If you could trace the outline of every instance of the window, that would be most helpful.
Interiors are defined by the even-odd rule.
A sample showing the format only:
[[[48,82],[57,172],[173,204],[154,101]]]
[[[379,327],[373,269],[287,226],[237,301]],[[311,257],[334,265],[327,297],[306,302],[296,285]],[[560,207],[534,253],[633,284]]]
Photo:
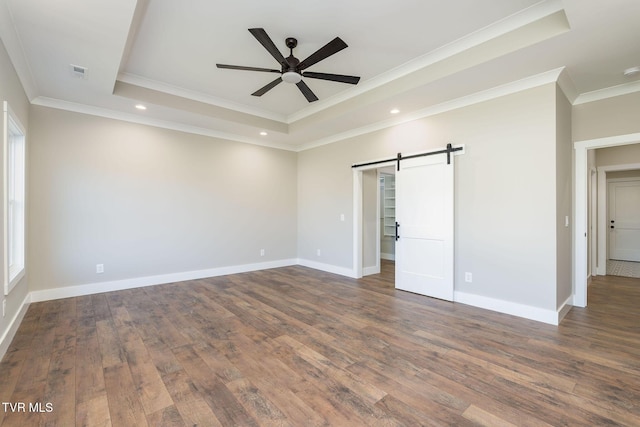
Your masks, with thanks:
[[[4,160],[4,242],[5,256],[4,263],[5,267],[4,288],[6,296],[24,275],[25,269],[25,148],[25,131],[5,100],[4,105],[4,144],[3,148]]]

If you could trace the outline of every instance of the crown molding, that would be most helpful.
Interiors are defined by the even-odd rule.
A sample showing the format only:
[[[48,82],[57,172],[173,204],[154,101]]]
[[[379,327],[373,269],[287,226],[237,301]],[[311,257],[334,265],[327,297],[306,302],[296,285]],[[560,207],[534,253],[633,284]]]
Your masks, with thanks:
[[[499,37],[507,34],[517,29],[564,10],[560,0],[546,0],[516,13],[425,54],[378,76],[363,82],[351,89],[339,93],[325,100],[321,104],[311,105],[287,117],[287,123],[290,124],[384,85],[415,72]]]
[[[280,114],[231,102],[227,100],[182,88],[128,73],[119,73],[117,80],[121,82],[181,97],[187,99],[251,115],[266,119],[277,121],[286,124],[287,120],[285,115]]]
[[[0,38],[3,43],[28,99],[31,100],[35,98],[39,91],[31,69],[25,55],[23,45],[15,26],[14,21],[8,2],[0,1]]]
[[[636,81],[589,92],[579,94],[572,105],[578,105],[582,104],[619,96],[633,93],[640,92],[640,80]]]
[[[565,67],[564,66],[562,71],[561,71],[557,81],[558,85],[567,98],[570,103],[573,104],[579,95],[574,83]]]
[[[211,137],[226,140],[290,151],[297,151],[297,147],[290,144],[279,143],[250,138],[234,134],[217,131],[210,129],[157,119],[150,118],[99,107],[92,106],[45,97],[38,97],[30,102],[35,105],[106,118],[144,125],[187,133]]]
[[[551,83],[557,82],[565,68],[563,67],[535,75],[516,81],[441,103],[395,118],[354,129],[314,141],[307,143],[301,145],[297,151],[303,151],[381,130],[408,122],[432,116],[494,99]]]

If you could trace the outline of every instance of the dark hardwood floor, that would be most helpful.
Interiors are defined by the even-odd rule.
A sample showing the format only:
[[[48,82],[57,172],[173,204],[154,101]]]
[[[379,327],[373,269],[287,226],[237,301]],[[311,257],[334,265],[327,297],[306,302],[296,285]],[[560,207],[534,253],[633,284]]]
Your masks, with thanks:
[[[552,426],[640,425],[640,279],[597,277],[589,289],[589,308],[573,308],[560,326],[556,327],[454,303],[445,302],[395,290],[392,283],[393,265],[385,262],[382,274],[357,281],[299,266],[32,304],[0,367],[0,424],[4,426],[157,426],[417,426],[421,425]]]

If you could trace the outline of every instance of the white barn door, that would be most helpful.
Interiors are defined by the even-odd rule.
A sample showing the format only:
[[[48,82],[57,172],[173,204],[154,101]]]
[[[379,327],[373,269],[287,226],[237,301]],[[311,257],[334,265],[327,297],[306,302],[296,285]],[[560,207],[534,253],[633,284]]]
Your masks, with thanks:
[[[447,153],[400,160],[400,168],[396,176],[396,216],[397,226],[396,259],[396,288],[402,290],[446,300],[452,301],[454,289],[453,247],[454,227],[454,156],[450,154],[450,164],[447,164]]]

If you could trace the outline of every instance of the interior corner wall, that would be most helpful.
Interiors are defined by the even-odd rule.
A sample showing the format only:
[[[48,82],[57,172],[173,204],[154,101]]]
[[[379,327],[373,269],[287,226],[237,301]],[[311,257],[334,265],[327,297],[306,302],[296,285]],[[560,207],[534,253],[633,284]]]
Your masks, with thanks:
[[[573,294],[572,271],[572,230],[571,226],[572,212],[572,152],[572,106],[561,89],[557,86],[556,105],[556,204],[557,208],[556,227],[556,264],[557,268],[556,275],[557,285],[556,289],[557,295],[556,308],[561,309],[564,304]]]
[[[31,112],[29,167],[30,238],[29,242],[30,290],[37,291],[259,263],[296,258],[297,203],[296,182],[296,153],[287,151],[228,141],[33,105]],[[96,274],[96,264],[104,264],[104,273]]]
[[[29,127],[30,122],[29,111],[29,102],[17,74],[5,49],[4,45],[0,40],[0,103],[7,101],[11,109],[26,130],[27,154],[30,148],[31,138]],[[0,359],[4,352],[11,336],[10,329],[17,327],[18,319],[29,291],[28,284],[30,276],[31,267],[27,261],[25,265],[25,275],[6,297],[4,293],[4,284],[0,283],[0,301],[6,301],[6,311],[4,317],[0,317]],[[5,200],[4,183],[0,181],[0,200]],[[5,278],[4,262],[0,262],[0,277]],[[4,245],[0,243],[0,259],[4,260]],[[0,120],[1,135],[5,134],[4,120]],[[0,227],[0,242],[4,242],[3,227]],[[5,163],[0,149],[0,166]],[[31,233],[27,223],[25,232],[27,236]],[[0,180],[4,179],[4,174],[0,173]],[[0,136],[1,145],[3,136]],[[29,207],[27,205],[27,215]],[[29,246],[27,241],[27,251]],[[0,282],[5,282],[1,278]]]
[[[352,164],[393,157],[399,152],[412,153],[444,148],[447,143],[465,144],[465,154],[456,157],[455,190],[455,291],[555,311],[557,298],[556,283],[557,216],[556,138],[556,84],[542,86],[430,117],[413,121],[365,135],[300,152],[298,166],[298,248],[299,258],[328,264],[340,268],[351,269],[353,264]],[[473,283],[464,282],[464,272],[473,272]],[[347,222],[339,222],[340,213],[346,213]],[[321,249],[321,256],[317,257],[317,249]]]

